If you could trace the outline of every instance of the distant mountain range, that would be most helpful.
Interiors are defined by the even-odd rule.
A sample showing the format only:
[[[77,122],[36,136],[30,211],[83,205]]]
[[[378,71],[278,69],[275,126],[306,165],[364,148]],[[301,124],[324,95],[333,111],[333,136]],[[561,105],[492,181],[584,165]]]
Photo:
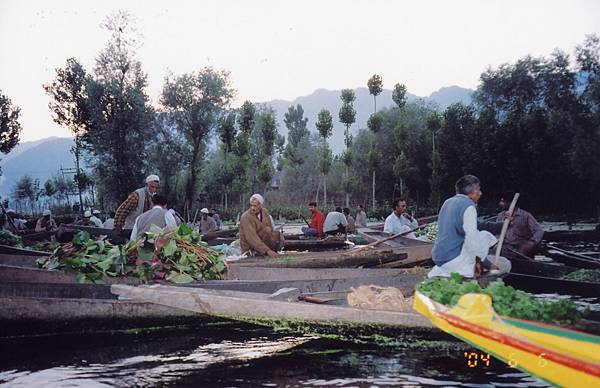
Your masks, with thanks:
[[[7,155],[3,155],[0,164],[2,171],[2,175],[0,178],[0,194],[4,197],[9,196],[12,192],[16,182],[20,178],[25,175],[29,175],[34,179],[39,179],[41,186],[48,179],[55,175],[61,167],[64,168],[74,167],[74,160],[70,150],[73,144],[73,138],[65,138],[52,137],[34,141],[24,142],[18,145]]]
[[[18,145],[8,155],[1,155],[0,165],[2,172],[0,179],[0,193],[4,198],[12,193],[16,181],[26,173],[35,179],[39,179],[41,186],[48,179],[57,174],[60,168],[69,168],[74,166],[73,156],[70,151],[73,144],[72,138],[51,137],[34,141],[24,142]],[[265,102],[276,111],[280,133],[287,136],[287,129],[283,123],[284,116],[290,106],[300,104],[303,108],[308,121],[308,129],[315,132],[315,122],[319,111],[323,108],[328,109],[332,114],[334,121],[334,127],[331,145],[335,154],[343,151],[343,127],[338,120],[338,113],[341,103],[339,90],[332,90],[318,89],[309,95],[296,98],[292,101],[276,100]],[[471,102],[472,90],[454,86],[442,88],[426,97],[419,97],[409,93],[406,98],[410,101],[420,98],[435,103],[441,111],[453,103],[460,102],[467,104]],[[355,88],[356,98],[354,106],[357,112],[356,121],[351,128],[351,133],[357,133],[360,128],[366,128],[366,123],[373,109],[373,99],[366,88]],[[379,109],[388,107],[394,104],[391,97],[393,91],[385,89],[377,98],[377,105]]]
[[[287,130],[283,120],[285,114],[290,106],[299,104],[303,107],[305,116],[308,120],[308,129],[316,133],[315,123],[319,111],[324,108],[331,112],[334,123],[333,133],[330,144],[334,153],[339,153],[344,149],[343,138],[343,126],[338,119],[338,113],[341,106],[340,90],[332,90],[318,89],[309,95],[296,98],[292,101],[274,100],[266,102],[277,112],[280,133],[287,136]],[[470,104],[473,90],[462,88],[458,86],[451,86],[442,88],[426,97],[419,97],[407,92],[407,101],[413,101],[420,98],[426,101],[431,101],[441,110],[454,103],[461,102],[465,104]],[[354,89],[356,97],[354,104],[356,112],[356,121],[350,128],[351,133],[357,133],[359,129],[366,128],[366,124],[373,110],[373,98],[367,88],[362,87]],[[392,90],[384,89],[377,99],[378,110],[394,105],[392,98]]]

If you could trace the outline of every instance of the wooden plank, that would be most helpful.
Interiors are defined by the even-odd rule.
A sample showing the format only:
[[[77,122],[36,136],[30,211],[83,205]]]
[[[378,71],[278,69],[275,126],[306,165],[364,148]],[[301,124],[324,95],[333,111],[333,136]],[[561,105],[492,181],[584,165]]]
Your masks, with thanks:
[[[406,327],[433,327],[428,319],[414,312],[398,312],[374,310],[364,310],[346,307],[309,304],[298,302],[294,303],[279,301],[241,298],[204,293],[200,290],[191,290],[187,292],[175,291],[166,286],[151,288],[142,286],[136,287],[121,285],[113,285],[110,290],[117,295],[142,302],[149,302],[204,314],[228,317],[246,317],[296,319],[315,321],[325,321],[332,322],[339,321],[374,324],[381,324]]]
[[[327,257],[311,256],[300,256],[294,257],[289,255],[283,258],[277,259],[247,259],[237,262],[237,265],[244,266],[270,267],[277,268],[349,268],[363,266],[370,266],[404,259],[408,257],[407,253],[403,252],[397,252],[392,249],[370,249],[355,253],[349,251],[333,256]]]
[[[0,320],[5,321],[16,321],[33,320],[58,321],[65,322],[84,319],[127,319],[190,316],[190,312],[175,308],[137,301],[121,301],[113,299],[72,299],[40,298],[7,297],[1,299]]]
[[[0,254],[0,265],[5,265],[25,267],[32,268],[38,268],[37,261],[38,257],[26,255],[1,254]]]
[[[235,262],[229,264],[230,268],[227,279],[234,280],[314,280],[325,279],[350,278],[388,276],[400,276],[405,274],[406,270],[398,269],[375,269],[337,268],[333,269],[327,268],[321,268],[317,269],[309,268],[279,268],[249,267],[237,265]]]
[[[34,250],[30,249],[13,247],[12,246],[0,245],[0,254],[9,254],[26,256],[37,257],[45,256],[49,256],[52,254],[48,252]]]
[[[235,228],[229,229],[225,229],[217,231],[206,233],[201,236],[201,240],[204,241],[208,241],[221,237],[235,237],[239,231],[239,228]]]
[[[504,278],[504,282],[520,290],[535,293],[555,293],[567,295],[575,295],[596,297],[600,295],[600,284],[596,283],[583,282],[566,280],[546,277],[522,274],[514,273],[509,273]]]

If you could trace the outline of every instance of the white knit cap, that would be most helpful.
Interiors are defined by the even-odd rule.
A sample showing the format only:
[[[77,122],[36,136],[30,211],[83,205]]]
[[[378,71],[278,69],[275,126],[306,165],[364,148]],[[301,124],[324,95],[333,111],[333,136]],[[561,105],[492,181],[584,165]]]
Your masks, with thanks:
[[[204,214],[209,214],[209,210],[207,208],[203,208],[199,211]]]
[[[94,215],[98,215],[102,213],[98,210],[93,210],[93,212],[92,212]]]
[[[264,202],[264,198],[261,194],[255,193],[250,198],[250,202],[254,201],[253,200],[257,201],[262,205]]]
[[[155,181],[160,182],[159,176],[154,174],[152,174],[147,177],[145,182],[148,183]]]
[[[51,215],[51,211],[48,209],[47,209],[43,211],[43,216],[47,216]]]
[[[87,209],[84,213],[84,217],[86,218],[90,218],[92,215],[92,213],[88,210]]]

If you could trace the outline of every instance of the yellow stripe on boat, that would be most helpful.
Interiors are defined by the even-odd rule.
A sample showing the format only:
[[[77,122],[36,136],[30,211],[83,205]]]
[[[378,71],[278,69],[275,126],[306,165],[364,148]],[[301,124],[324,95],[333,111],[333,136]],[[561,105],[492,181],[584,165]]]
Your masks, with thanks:
[[[414,309],[428,318],[439,328],[504,361],[509,365],[520,369],[558,386],[587,387],[600,387],[600,337],[565,329],[560,327],[536,322],[519,320],[499,316],[493,311],[491,297],[483,294],[467,294],[461,297],[457,305],[449,308],[434,301],[419,292],[415,292]]]

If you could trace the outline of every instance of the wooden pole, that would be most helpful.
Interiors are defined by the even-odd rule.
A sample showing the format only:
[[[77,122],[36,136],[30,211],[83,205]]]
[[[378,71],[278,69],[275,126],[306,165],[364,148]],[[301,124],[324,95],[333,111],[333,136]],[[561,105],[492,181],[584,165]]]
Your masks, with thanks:
[[[511,203],[508,210],[507,216],[504,221],[498,243],[496,249],[494,263],[496,265],[501,251],[504,240],[508,227],[513,215],[513,212],[516,206],[520,194],[516,192]]]
[[[428,225],[429,224],[425,224],[425,225],[420,226],[410,230],[390,236],[386,237],[386,238],[375,241],[359,248],[353,251],[356,252],[365,249],[373,247],[378,245],[381,243],[409,234],[418,230],[422,229]]]

